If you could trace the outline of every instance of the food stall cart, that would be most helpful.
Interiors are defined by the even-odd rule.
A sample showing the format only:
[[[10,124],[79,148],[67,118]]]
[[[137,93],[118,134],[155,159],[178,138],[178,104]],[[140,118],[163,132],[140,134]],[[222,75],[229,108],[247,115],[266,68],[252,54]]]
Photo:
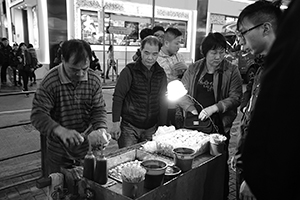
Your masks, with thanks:
[[[226,156],[223,154],[213,156],[209,154],[209,149],[206,152],[194,158],[192,169],[184,173],[183,173],[171,180],[166,182],[162,185],[152,190],[144,189],[144,194],[136,199],[141,200],[159,200],[163,199],[178,200],[182,200],[186,199],[193,200],[214,200],[223,198],[225,163]],[[80,196],[86,196],[87,193],[92,193],[93,199],[112,200],[127,200],[132,199],[122,195],[122,183],[111,177],[110,176],[107,185],[101,185],[93,181],[83,178],[78,184]],[[141,144],[138,144],[131,147],[122,149],[107,155],[108,163],[108,168],[115,166],[119,163],[136,159],[151,158],[162,160],[171,165],[173,163],[173,159],[165,156],[149,153],[141,150]]]

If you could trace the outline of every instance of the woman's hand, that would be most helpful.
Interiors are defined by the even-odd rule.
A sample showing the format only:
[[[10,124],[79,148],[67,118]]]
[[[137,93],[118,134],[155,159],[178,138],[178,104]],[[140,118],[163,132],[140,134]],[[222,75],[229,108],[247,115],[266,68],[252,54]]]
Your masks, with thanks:
[[[202,109],[202,110],[199,115],[199,119],[203,121],[210,117],[211,115],[219,111],[218,110],[218,109],[216,105],[211,105],[213,106],[210,106],[206,108]]]

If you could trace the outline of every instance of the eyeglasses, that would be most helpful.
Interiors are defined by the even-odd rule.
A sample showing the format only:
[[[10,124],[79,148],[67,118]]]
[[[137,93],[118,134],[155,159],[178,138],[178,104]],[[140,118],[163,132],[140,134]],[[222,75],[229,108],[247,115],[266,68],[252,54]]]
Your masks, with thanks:
[[[241,32],[239,31],[236,32],[236,37],[237,35],[238,41],[244,40],[243,41],[245,40],[244,35],[249,32],[263,25],[265,22],[263,23],[261,23],[253,27]]]

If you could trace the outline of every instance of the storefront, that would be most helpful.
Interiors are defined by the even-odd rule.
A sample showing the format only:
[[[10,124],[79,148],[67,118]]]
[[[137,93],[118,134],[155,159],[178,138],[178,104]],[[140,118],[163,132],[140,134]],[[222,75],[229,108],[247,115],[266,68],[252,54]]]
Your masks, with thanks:
[[[115,58],[119,60],[119,65],[123,65],[132,60],[131,57],[136,51],[140,44],[139,33],[141,30],[148,27],[151,28],[152,14],[152,1],[146,1],[143,3],[136,3],[141,1],[133,2],[104,0],[104,9],[100,1],[92,1],[94,0],[84,1],[78,0],[74,2],[74,25],[73,29],[75,34],[71,37],[84,39],[91,44],[93,49],[101,60],[103,59],[103,44],[105,44],[105,51],[108,49],[109,45],[114,45],[115,54]],[[190,5],[185,5],[184,9],[180,9],[176,7],[182,7],[180,0],[170,1],[168,5],[172,5],[174,8],[164,7],[166,3],[161,0],[157,0],[155,7],[155,25],[163,26],[165,29],[172,26],[177,28],[183,33],[182,47],[180,51],[185,57],[188,64],[194,60],[194,52],[195,34],[194,30],[196,29],[196,19],[197,13],[195,9],[197,1]],[[109,26],[120,27],[126,27],[132,30],[129,35],[119,34],[108,34],[106,31]]]

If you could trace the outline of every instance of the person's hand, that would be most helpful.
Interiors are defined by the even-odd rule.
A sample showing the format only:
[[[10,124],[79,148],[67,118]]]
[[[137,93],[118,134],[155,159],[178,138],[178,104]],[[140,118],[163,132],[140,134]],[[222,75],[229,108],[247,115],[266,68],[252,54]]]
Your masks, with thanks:
[[[93,131],[88,135],[88,139],[91,145],[94,146],[103,146],[104,148],[108,145],[111,138],[110,133],[109,135],[106,131],[106,129],[98,129]]]
[[[194,115],[198,115],[198,111],[197,110],[193,110],[190,112]]]
[[[202,111],[200,113],[198,118],[203,121],[210,117],[211,115],[218,111],[218,109],[216,105],[211,105],[213,106],[210,106],[206,108],[202,109]]]
[[[187,65],[186,64],[182,62],[179,62],[173,65],[173,67],[174,70],[186,70],[187,69]]]
[[[236,171],[236,161],[237,163],[235,156],[232,156],[232,157],[230,161],[231,169],[234,171]]]
[[[245,181],[243,181],[240,187],[240,199],[243,200],[256,200],[255,196],[252,193],[249,187]]]
[[[61,126],[59,126],[55,128],[53,132],[62,140],[65,146],[69,148],[70,147],[74,146],[79,145],[84,141],[84,138],[75,130],[68,129]]]
[[[112,139],[117,140],[118,140],[121,134],[120,123],[121,122],[113,122],[113,126],[111,130],[111,133]]]
[[[186,64],[182,62],[177,62],[179,63],[174,64],[173,69],[173,75],[176,76],[182,76],[187,69],[187,68]]]

